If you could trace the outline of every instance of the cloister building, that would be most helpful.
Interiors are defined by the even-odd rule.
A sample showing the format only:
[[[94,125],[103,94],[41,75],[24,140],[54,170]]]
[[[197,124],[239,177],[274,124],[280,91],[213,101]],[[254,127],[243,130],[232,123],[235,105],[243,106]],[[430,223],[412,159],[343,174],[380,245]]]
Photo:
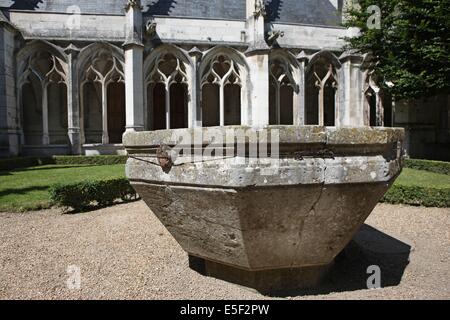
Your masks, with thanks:
[[[395,109],[391,99],[382,93],[368,70],[370,57],[344,51],[344,38],[355,33],[341,26],[344,11],[351,1],[335,0],[114,0],[97,1],[39,0],[18,1],[0,0],[0,156],[74,154],[100,154],[123,153],[122,134],[127,130],[156,130],[170,128],[188,128],[225,125],[274,125],[278,124],[340,126],[391,126],[395,124]],[[441,112],[444,116],[443,132],[447,132],[450,115],[447,97],[442,97],[444,106]]]

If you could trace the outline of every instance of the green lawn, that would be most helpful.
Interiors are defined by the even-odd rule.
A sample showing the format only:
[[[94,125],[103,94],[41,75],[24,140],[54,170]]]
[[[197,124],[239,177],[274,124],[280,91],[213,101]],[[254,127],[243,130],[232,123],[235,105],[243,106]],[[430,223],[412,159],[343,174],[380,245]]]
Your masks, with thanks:
[[[450,175],[447,175],[430,172],[427,171],[404,168],[402,173],[396,181],[395,185],[413,186],[439,188],[439,189],[446,188],[450,188]]]
[[[63,183],[78,182],[89,179],[95,180],[121,178],[125,177],[125,165],[119,165],[97,166],[73,165],[47,165],[5,172],[0,172],[0,211],[23,211],[40,209],[50,207],[48,188],[52,185],[58,183]]]
[[[50,207],[48,188],[55,183],[65,183],[78,182],[89,179],[96,180],[122,178],[126,175],[124,165],[119,164],[117,165],[94,166],[90,165],[50,165],[34,167],[5,172],[0,172],[0,211],[10,211],[14,212],[40,209]],[[395,186],[416,187],[429,188],[446,190],[444,196],[449,192],[450,186],[450,175],[439,174],[426,171],[405,168],[402,174],[396,181]],[[400,200],[401,196],[394,195]]]
[[[450,207],[450,175],[446,174],[433,173],[433,172],[407,168],[405,168],[401,175],[397,180],[393,186],[384,197],[381,201],[393,204],[403,204],[416,206],[433,207]]]

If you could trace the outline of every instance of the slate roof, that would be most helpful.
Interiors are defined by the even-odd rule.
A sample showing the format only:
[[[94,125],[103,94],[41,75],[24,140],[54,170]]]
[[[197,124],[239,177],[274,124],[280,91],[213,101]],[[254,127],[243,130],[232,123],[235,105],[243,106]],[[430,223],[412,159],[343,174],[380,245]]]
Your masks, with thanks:
[[[142,0],[144,10],[146,15],[178,16],[182,17],[211,18],[245,20],[246,0]],[[265,0],[268,14],[268,19],[272,22],[280,22],[319,25],[324,25],[335,26],[339,24],[339,19],[336,8],[332,4],[330,0]],[[79,0],[75,1],[71,0],[0,0],[0,7],[7,9],[44,11],[49,12],[66,12],[69,7],[75,4],[80,7],[82,13],[103,14],[124,14],[124,7],[127,1],[123,0]]]
[[[315,25],[321,25],[336,26],[340,24],[340,18],[337,10],[329,0],[266,0],[266,9],[269,21],[278,22],[295,23]]]

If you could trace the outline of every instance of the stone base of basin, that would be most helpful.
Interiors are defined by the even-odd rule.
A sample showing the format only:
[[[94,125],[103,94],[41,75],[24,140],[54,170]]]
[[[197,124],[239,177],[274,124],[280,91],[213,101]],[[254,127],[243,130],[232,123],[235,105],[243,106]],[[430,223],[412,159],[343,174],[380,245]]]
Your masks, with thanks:
[[[139,182],[134,182],[133,186],[158,218],[188,254],[243,269],[255,271],[259,270],[296,268],[313,265],[325,265],[331,263],[335,257],[349,242],[389,187],[388,183],[333,185],[308,185],[258,188],[254,187],[242,188],[211,188],[188,186],[161,185]]]
[[[127,163],[127,176],[136,190],[154,213],[188,254],[201,260],[204,274],[254,288],[265,293],[276,291],[311,287],[316,285],[326,268],[346,246],[400,173],[403,162],[402,142],[404,134],[403,129],[339,128],[281,126],[261,129],[247,128],[257,139],[257,143],[268,142],[269,149],[275,145],[266,138],[275,132],[279,138],[277,145],[279,158],[234,153],[230,156],[209,152],[207,157],[198,161],[188,157],[184,153],[169,159],[167,149],[180,143],[180,135],[184,140],[180,148],[205,152],[213,142],[216,149],[225,149],[230,146],[220,144],[220,136],[234,137],[224,128],[200,129],[203,137],[195,147],[189,141],[195,141],[195,130],[185,129],[125,134],[124,141],[130,157]],[[161,158],[162,150],[166,155]]]
[[[316,266],[293,268],[276,269],[253,271],[237,268],[216,262],[193,256],[189,256],[189,264],[190,268],[205,276],[211,277],[242,286],[252,289],[254,289],[263,294],[271,295],[280,294],[286,294],[299,290],[315,288],[320,284],[332,264]]]

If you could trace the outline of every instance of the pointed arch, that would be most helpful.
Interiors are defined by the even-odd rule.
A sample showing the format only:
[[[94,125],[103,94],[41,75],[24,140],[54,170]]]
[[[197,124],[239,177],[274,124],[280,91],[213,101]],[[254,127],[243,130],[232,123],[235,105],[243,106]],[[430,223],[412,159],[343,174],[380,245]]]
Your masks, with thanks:
[[[19,112],[23,131],[23,144],[32,145],[68,144],[68,121],[67,98],[67,88],[68,70],[67,57],[62,48],[43,40],[34,40],[29,42],[16,54],[17,72],[16,80],[17,100],[17,108]]]
[[[167,44],[162,44],[149,53],[144,62],[144,102],[146,113],[146,127],[152,130],[166,129],[186,128],[193,124],[189,120],[192,116],[195,107],[192,102],[192,83],[196,79],[193,64],[191,59],[187,52],[173,45]]]
[[[306,125],[335,126],[338,118],[339,102],[337,91],[339,84],[338,72],[341,68],[341,64],[338,58],[332,52],[326,51],[320,51],[312,56],[306,69],[306,90],[305,113]]]
[[[218,56],[223,55],[227,56],[238,64],[244,71],[248,73],[249,67],[246,61],[246,58],[244,54],[233,48],[228,46],[216,46],[204,52],[204,55],[201,64],[199,68],[199,72],[201,75],[205,73],[205,69],[208,68],[212,60]],[[244,75],[248,77],[248,74]]]
[[[80,115],[81,137],[82,143],[95,144],[99,143],[104,144],[118,144],[122,142],[122,136],[125,131],[125,102],[124,67],[125,67],[123,50],[114,45],[104,42],[98,42],[89,45],[82,49],[79,54],[77,64],[77,68],[79,71],[80,105]]]
[[[342,65],[339,59],[333,52],[326,50],[322,50],[310,56],[308,65],[306,69],[307,74],[308,73],[314,65],[321,61],[326,61],[331,64],[334,68],[338,70],[342,67]]]
[[[162,44],[150,51],[144,61],[144,74],[147,74],[151,69],[151,67],[159,57],[167,53],[170,53],[177,57],[178,59],[187,65],[192,65],[192,60],[188,53],[184,50],[174,45],[170,44]]]
[[[269,61],[269,123],[272,125],[277,125],[281,124],[286,125],[294,125],[294,114],[297,112],[293,110],[299,108],[299,101],[298,96],[300,92],[300,67],[297,60],[295,58],[290,52],[282,49],[276,49],[270,52]]]
[[[16,55],[17,69],[18,76],[19,75],[24,72],[28,63],[30,57],[38,52],[47,52],[51,55],[55,57],[67,68],[68,57],[67,56],[62,48],[52,43],[45,40],[33,40],[26,43],[24,47],[19,50]],[[66,74],[68,69],[65,69]]]
[[[81,49],[78,56],[77,63],[77,69],[83,71],[87,69],[87,65],[91,64],[92,57],[96,56],[101,52],[106,52],[110,55],[115,58],[120,65],[120,67],[123,71],[125,65],[124,58],[124,53],[122,49],[110,43],[106,42],[95,42]]]
[[[365,74],[364,95],[365,99],[364,104],[364,124],[368,126],[384,126],[384,110],[382,98],[381,89],[377,84],[377,83],[372,72],[366,71]]]
[[[249,69],[244,55],[231,47],[219,46],[211,49],[206,52],[200,65],[198,74],[200,81],[201,93],[201,106],[202,122],[203,126],[212,126],[239,125],[245,122],[245,118],[247,103],[247,86],[249,74]]]

